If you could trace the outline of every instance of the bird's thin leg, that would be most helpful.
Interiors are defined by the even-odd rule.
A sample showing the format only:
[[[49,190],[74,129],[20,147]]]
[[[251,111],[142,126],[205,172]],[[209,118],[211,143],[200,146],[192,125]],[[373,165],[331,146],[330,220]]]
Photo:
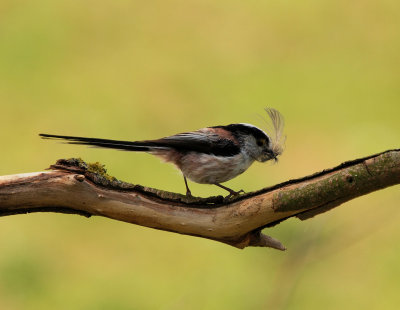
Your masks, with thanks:
[[[186,187],[186,196],[187,196],[191,197],[192,195],[190,189],[189,189],[186,177],[184,175],[184,180]]]
[[[230,193],[228,196],[228,197],[237,196],[241,193],[245,193],[244,192],[243,190],[237,191],[235,191],[229,188],[218,183],[215,183],[215,185],[222,188],[226,190]]]

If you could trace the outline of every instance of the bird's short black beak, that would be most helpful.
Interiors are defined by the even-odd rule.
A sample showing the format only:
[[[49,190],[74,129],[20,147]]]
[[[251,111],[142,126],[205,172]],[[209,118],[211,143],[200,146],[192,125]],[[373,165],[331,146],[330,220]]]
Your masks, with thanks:
[[[273,159],[275,162],[275,163],[278,162],[277,154],[275,154],[275,153],[271,151],[270,153],[269,151],[269,154],[272,160]]]
[[[268,160],[269,160],[273,159],[276,163],[278,161],[277,154],[276,154],[272,151],[271,150],[267,150],[266,152],[268,156]]]

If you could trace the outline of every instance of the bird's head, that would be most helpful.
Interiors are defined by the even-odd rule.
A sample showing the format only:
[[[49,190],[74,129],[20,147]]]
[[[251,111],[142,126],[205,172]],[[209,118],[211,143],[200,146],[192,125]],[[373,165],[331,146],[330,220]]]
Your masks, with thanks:
[[[281,155],[284,149],[285,136],[283,134],[284,120],[282,115],[277,110],[269,108],[265,108],[269,118],[267,121],[268,128],[264,131],[253,125],[244,123],[228,125],[228,129],[233,132],[238,139],[241,146],[242,151],[248,154],[256,161],[263,162],[273,159],[277,161],[278,156]]]

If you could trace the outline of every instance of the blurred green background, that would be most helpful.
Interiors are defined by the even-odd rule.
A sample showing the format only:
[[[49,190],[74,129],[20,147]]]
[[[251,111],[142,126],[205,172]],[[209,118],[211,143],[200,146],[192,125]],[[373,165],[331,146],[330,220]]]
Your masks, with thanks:
[[[342,162],[400,146],[400,2],[395,0],[335,1],[257,1],[193,0],[149,1],[1,0],[0,5],[0,99],[1,175],[43,170],[59,158],[77,157],[106,164],[109,173],[125,181],[182,193],[186,190],[179,172],[149,155],[88,148],[40,140],[39,132],[132,140],[155,138],[212,125],[246,122],[262,126],[259,116],[265,106],[277,107],[286,117],[286,150],[278,164],[254,164],[245,174],[225,184],[233,188],[250,191],[337,165]],[[359,198],[325,214],[304,222],[292,219],[266,231],[289,247],[287,252],[255,248],[240,250],[207,240],[154,230],[106,219],[44,213],[0,218],[0,309],[378,309],[397,309],[399,303],[400,266],[399,187],[394,187]],[[226,193],[216,187],[190,183],[193,194],[203,196]]]

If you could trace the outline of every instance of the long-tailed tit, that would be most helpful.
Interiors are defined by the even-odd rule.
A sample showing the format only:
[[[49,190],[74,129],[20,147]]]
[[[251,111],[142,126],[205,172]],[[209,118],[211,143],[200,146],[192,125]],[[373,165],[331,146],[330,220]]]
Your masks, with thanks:
[[[194,182],[204,184],[214,184],[228,191],[231,196],[239,193],[220,184],[232,179],[247,170],[254,161],[265,162],[278,157],[283,151],[284,138],[283,133],[284,121],[282,116],[276,109],[265,108],[272,125],[266,132],[250,124],[242,123],[202,128],[196,131],[183,133],[155,140],[133,141],[124,141],[45,134],[40,134],[41,138],[65,140],[70,144],[76,144],[129,151],[146,152],[159,157],[165,161],[172,163],[183,172],[187,195],[191,195],[187,182],[187,178]]]

